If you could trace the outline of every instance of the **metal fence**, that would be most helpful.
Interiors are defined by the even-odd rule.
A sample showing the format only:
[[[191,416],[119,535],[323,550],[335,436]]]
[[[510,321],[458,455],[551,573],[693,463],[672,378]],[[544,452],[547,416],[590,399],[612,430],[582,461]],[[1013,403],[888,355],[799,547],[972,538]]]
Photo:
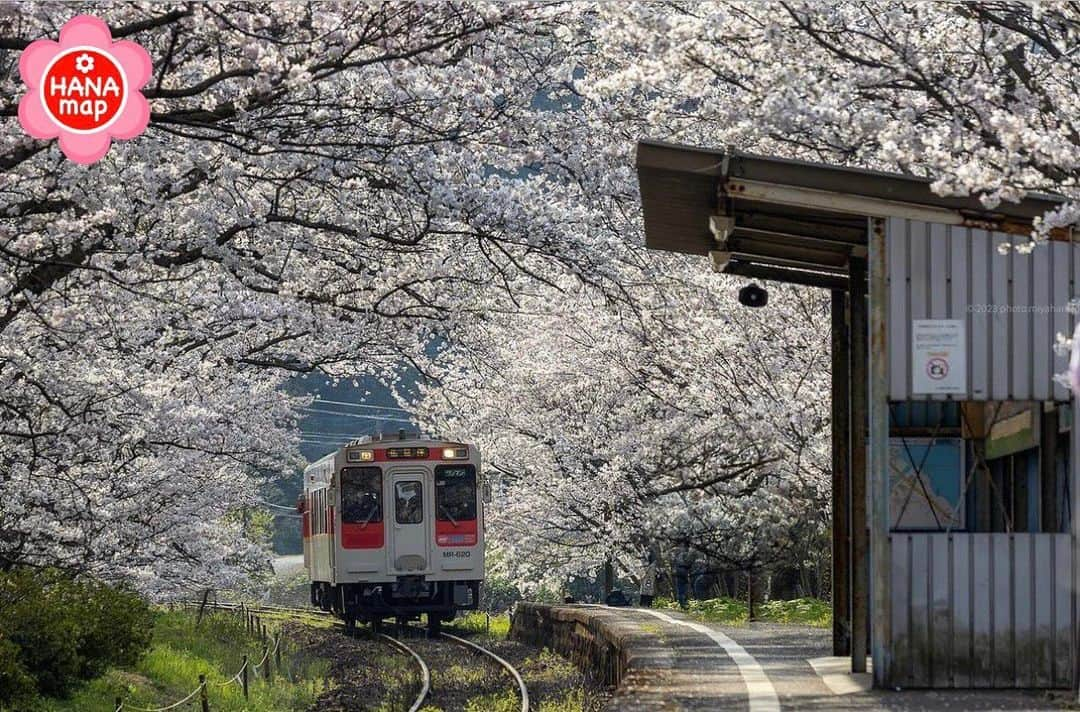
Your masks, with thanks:
[[[1072,674],[1073,577],[1072,544],[1070,534],[1025,533],[895,533],[890,535],[891,563],[892,684],[899,687],[1012,688],[1069,688]]]

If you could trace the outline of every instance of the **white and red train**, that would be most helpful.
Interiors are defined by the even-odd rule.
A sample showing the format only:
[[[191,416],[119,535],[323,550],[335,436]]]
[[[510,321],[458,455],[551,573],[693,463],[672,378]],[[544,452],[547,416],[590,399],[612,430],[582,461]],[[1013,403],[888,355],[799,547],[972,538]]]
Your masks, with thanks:
[[[379,435],[360,438],[311,464],[304,471],[304,492],[297,504],[302,517],[304,562],[311,579],[311,604],[339,615],[350,627],[360,620],[377,626],[388,616],[407,621],[426,613],[429,627],[435,632],[460,609],[477,609],[484,570],[484,520],[479,451],[473,445],[401,434],[393,438]]]

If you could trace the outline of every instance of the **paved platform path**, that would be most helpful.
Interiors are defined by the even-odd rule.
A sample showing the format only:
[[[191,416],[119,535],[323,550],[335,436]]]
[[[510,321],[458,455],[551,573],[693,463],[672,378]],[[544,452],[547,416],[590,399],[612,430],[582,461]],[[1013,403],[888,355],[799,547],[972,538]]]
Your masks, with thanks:
[[[872,690],[836,694],[807,661],[831,655],[831,639],[829,630],[783,624],[755,623],[744,626],[726,626],[699,623],[678,612],[634,609],[623,609],[642,629],[662,638],[666,648],[671,649],[674,679],[669,679],[662,694],[650,691],[647,684],[617,692],[614,709],[691,711],[716,710],[745,710],[749,712],[772,712],[776,710],[872,710],[879,711],[952,710],[1040,710],[1065,708],[1066,692],[929,690],[888,691]]]

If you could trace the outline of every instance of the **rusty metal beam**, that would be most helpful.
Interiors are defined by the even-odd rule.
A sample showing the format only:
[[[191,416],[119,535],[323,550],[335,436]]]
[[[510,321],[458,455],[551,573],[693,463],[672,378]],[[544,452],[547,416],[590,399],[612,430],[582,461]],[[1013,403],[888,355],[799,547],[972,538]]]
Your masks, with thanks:
[[[867,418],[868,414],[867,383],[867,347],[868,329],[866,287],[866,261],[860,258],[852,258],[849,273],[850,297],[850,421],[851,443],[850,471],[851,485],[851,651],[853,672],[865,672],[868,641],[868,570],[867,511]]]
[[[847,290],[847,279],[842,276],[816,272],[761,265],[733,260],[724,267],[723,273],[791,284],[797,284],[834,290]]]
[[[836,289],[832,291],[832,414],[832,572],[833,656],[850,656],[851,648],[850,578],[851,559],[850,552],[850,487],[849,454],[850,440],[849,394],[850,385],[847,298],[845,290]]]

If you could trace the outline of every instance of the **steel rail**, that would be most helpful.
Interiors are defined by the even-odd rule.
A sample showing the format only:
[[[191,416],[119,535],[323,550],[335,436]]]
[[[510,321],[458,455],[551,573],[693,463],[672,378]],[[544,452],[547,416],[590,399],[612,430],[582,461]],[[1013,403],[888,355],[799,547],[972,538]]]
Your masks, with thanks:
[[[530,705],[527,687],[522,677],[516,668],[506,660],[492,651],[468,640],[442,631],[441,636],[493,659],[509,673],[517,684],[521,702],[521,712],[529,712]]]
[[[244,605],[226,602],[218,603],[206,603],[207,608],[249,612],[255,614],[271,614],[291,617],[296,620],[305,617],[311,619],[328,620],[334,624],[344,626],[343,622],[333,617],[330,613],[316,609],[290,607],[267,604]],[[420,671],[421,689],[408,712],[419,712],[430,692],[431,686],[430,668],[418,653],[403,642],[381,632],[378,636],[400,651],[412,657],[418,665]],[[200,606],[198,602],[183,602],[187,606]]]
[[[431,689],[431,681],[430,670],[428,666],[421,656],[413,649],[401,641],[387,634],[379,633],[379,636],[409,655],[411,655],[418,665],[421,671],[421,688],[416,698],[408,712],[417,712],[421,709]]]
[[[519,671],[509,662],[494,652],[474,642],[446,632],[440,632],[440,636],[454,643],[474,651],[493,660],[509,673],[517,686],[521,704],[521,712],[530,712],[530,702],[527,687]],[[230,603],[208,603],[206,607],[238,610],[243,609],[252,613],[267,613],[291,616],[295,618],[305,617],[331,621],[336,624],[344,625],[329,613],[317,609],[290,607],[267,604],[258,604],[247,606]],[[402,641],[387,634],[380,633],[377,635],[413,658],[420,668],[421,674],[421,689],[408,712],[418,712],[431,692],[431,677],[429,667],[418,653]],[[424,629],[411,627],[409,629],[421,631]]]

